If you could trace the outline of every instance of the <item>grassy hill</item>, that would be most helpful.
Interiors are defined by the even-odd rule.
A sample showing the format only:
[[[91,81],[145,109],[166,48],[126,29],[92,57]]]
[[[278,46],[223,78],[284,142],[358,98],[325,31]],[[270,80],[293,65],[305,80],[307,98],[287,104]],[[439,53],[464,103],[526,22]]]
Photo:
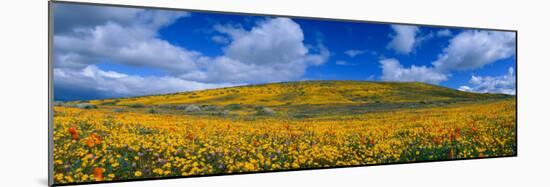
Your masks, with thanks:
[[[379,82],[357,81],[303,81],[299,82],[270,83],[266,84],[241,86],[168,94],[113,99],[95,100],[86,102],[104,108],[153,108],[158,112],[168,111],[174,113],[175,109],[191,105],[203,106],[203,110],[194,114],[216,114],[221,112],[237,114],[246,114],[257,113],[259,107],[275,109],[276,113],[296,117],[326,116],[337,115],[360,114],[368,112],[384,111],[407,108],[417,108],[436,107],[457,104],[488,102],[510,98],[514,96],[499,94],[487,94],[471,93],[423,83],[411,82]]]
[[[378,82],[356,81],[304,81],[300,82],[291,82],[241,86],[170,94],[146,96],[118,99],[95,100],[91,102],[96,104],[107,103],[112,103],[118,105],[130,105],[134,104],[153,105],[201,104],[223,106],[231,104],[257,105],[270,106],[315,104],[313,105],[334,104],[354,104],[377,103],[396,103],[419,102],[456,101],[472,100],[495,99],[511,97],[507,95],[497,94],[483,94],[464,92],[443,87],[423,83],[411,82]]]

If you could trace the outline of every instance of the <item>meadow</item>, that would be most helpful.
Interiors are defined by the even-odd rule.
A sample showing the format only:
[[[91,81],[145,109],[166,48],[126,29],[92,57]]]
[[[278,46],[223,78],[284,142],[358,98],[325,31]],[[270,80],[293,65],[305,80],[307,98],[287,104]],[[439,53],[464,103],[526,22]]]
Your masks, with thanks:
[[[366,165],[506,156],[516,155],[516,96],[468,93],[422,83],[386,83],[354,81],[307,81],[245,86],[169,94],[126,98],[56,103],[54,107],[54,179],[57,184],[69,183],[220,174],[266,171]]]

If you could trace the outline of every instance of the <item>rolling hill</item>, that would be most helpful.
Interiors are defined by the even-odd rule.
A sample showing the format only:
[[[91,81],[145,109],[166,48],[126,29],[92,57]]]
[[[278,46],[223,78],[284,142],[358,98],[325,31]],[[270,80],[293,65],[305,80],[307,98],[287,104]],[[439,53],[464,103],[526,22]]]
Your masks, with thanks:
[[[423,83],[411,82],[378,82],[356,81],[303,81],[299,82],[294,82],[274,83],[231,87],[198,91],[136,97],[116,99],[96,100],[90,102],[97,104],[106,103],[112,103],[118,105],[124,105],[141,104],[149,106],[154,105],[201,104],[224,106],[231,104],[256,105],[269,106],[292,105],[314,105],[337,104],[392,103],[429,102],[478,100],[508,98],[513,96],[499,94],[484,94],[464,92],[443,87]]]
[[[368,112],[387,111],[399,109],[438,107],[451,105],[486,102],[514,98],[514,96],[499,94],[489,94],[471,93],[423,83],[411,82],[380,82],[358,81],[303,81],[299,82],[270,83],[266,84],[240,86],[206,90],[168,94],[86,101],[79,102],[89,104],[103,108],[152,108],[157,112],[179,113],[176,109],[181,109],[193,104],[207,110],[191,114],[211,114],[228,113],[237,114],[242,116],[257,113],[259,108],[268,107],[275,110],[277,114],[296,117],[306,117],[363,114]]]

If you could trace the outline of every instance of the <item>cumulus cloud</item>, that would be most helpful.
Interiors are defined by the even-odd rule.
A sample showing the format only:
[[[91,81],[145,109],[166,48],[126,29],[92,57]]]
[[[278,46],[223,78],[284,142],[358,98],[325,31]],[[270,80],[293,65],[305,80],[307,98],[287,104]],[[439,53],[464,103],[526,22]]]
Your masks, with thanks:
[[[227,38],[222,36],[216,35],[211,38],[212,40],[213,41],[220,44],[227,44],[231,41]]]
[[[471,92],[486,93],[502,93],[506,94],[515,95],[516,93],[516,78],[514,74],[514,68],[510,67],[507,74],[500,76],[484,76],[486,77],[481,76],[477,76],[473,75],[468,83],[471,85],[464,85],[459,87],[459,90]]]
[[[404,67],[395,59],[385,59],[380,61],[382,72],[381,79],[388,81],[416,81],[437,84],[446,80],[456,71],[472,70],[481,68],[488,64],[494,63],[500,60],[512,57],[515,53],[515,34],[509,32],[487,31],[464,31],[450,39],[449,44],[432,64],[431,66],[418,66]],[[513,68],[508,75],[496,77],[483,77],[473,76],[469,83],[472,85],[464,85],[458,88],[464,91],[480,92],[501,93],[511,94],[515,92],[515,79],[513,73]]]
[[[89,5],[67,4],[54,4],[54,26],[56,34],[63,33],[67,33],[73,31],[74,29],[86,27],[91,27],[104,24],[108,22],[114,22],[125,25],[132,22],[132,19],[136,17],[141,10],[139,9],[129,8],[104,7]]]
[[[448,37],[452,36],[452,32],[448,29],[445,29],[437,31],[436,36],[439,37]]]
[[[85,5],[63,5],[55,6],[54,59],[54,77],[56,90],[66,91],[69,93],[84,92],[79,94],[97,93],[93,98],[116,97],[175,92],[242,84],[293,80],[301,78],[309,66],[323,65],[330,56],[329,50],[320,41],[314,46],[304,44],[303,32],[298,24],[287,18],[266,19],[249,30],[236,26],[218,25],[213,28],[219,33],[211,39],[225,46],[220,56],[207,56],[198,51],[185,48],[185,44],[175,45],[158,37],[158,32],[161,28],[171,25],[178,19],[190,16],[190,13],[161,10],[152,10],[112,7],[100,7]],[[118,64],[125,66],[161,70],[163,76],[142,76],[102,70],[95,65],[104,62]]]
[[[336,61],[335,64],[338,65],[351,65],[346,61],[338,60],[340,61]]]
[[[344,52],[344,53],[350,57],[353,57],[363,54],[367,52],[366,50],[356,50],[350,49],[352,50],[348,50]]]
[[[105,60],[116,63],[133,66],[148,66],[161,69],[168,72],[183,72],[195,69],[194,61],[200,56],[199,52],[192,51],[179,47],[170,44],[166,41],[155,38],[153,31],[139,28],[125,28],[119,25],[108,23],[108,24],[100,26],[84,31],[78,36],[59,35],[54,37],[54,46],[56,63],[56,67],[85,67],[88,65],[99,63]]]
[[[86,23],[87,27],[81,26],[74,26],[73,32],[66,33],[62,32],[60,33],[56,32],[54,36],[54,58],[56,67],[62,67],[83,68],[89,65],[96,64],[107,60],[113,63],[120,63],[125,65],[138,66],[149,66],[167,71],[189,71],[195,68],[193,63],[200,54],[199,52],[191,51],[185,49],[171,44],[166,41],[158,39],[155,35],[159,29],[172,23],[177,19],[189,14],[170,11],[162,11],[158,10],[154,11],[148,10],[135,11],[131,8],[116,8],[110,7],[106,9],[94,7],[90,7],[88,11],[82,11],[87,12],[104,13],[108,16],[110,12],[118,12],[117,10],[124,12],[132,11],[134,13],[132,18],[123,17],[129,20],[119,21],[115,17],[114,21],[98,22],[99,21]],[[58,8],[55,10],[64,11],[76,11],[68,7],[66,8]],[[71,25],[71,23],[59,23],[63,25]],[[101,25],[92,25],[97,22]],[[55,20],[61,22],[64,20]],[[72,15],[76,17],[80,16]]]
[[[445,48],[436,61],[432,63],[437,70],[444,72],[458,70],[473,70],[502,59],[508,58],[515,54],[515,34],[510,32],[490,31],[464,31],[459,34],[450,40],[449,46]]]
[[[322,43],[318,43],[314,48],[309,48],[303,43],[304,38],[303,33],[299,25],[290,19],[286,18],[275,18],[262,21],[256,26],[247,31],[241,27],[232,25],[215,25],[215,30],[228,36],[230,40],[229,44],[223,49],[225,55],[217,57],[206,57],[199,60],[203,66],[202,70],[180,75],[186,79],[207,82],[215,82],[226,81],[234,83],[243,82],[253,83],[264,82],[286,81],[298,79],[305,73],[307,67],[312,66],[316,66],[324,64],[330,56],[330,52]]]
[[[135,8],[129,8],[111,7],[90,5],[68,4],[54,4],[54,26],[56,34],[66,34],[77,29],[86,28],[90,28],[99,25],[103,25],[109,22],[125,26],[136,24],[148,24],[156,27],[164,25],[168,22],[171,22],[173,17],[167,16],[165,14],[170,14],[180,16],[188,16],[190,13],[179,11],[171,11],[165,10],[163,11],[147,10]]]
[[[96,97],[122,97],[169,93],[222,87],[230,85],[228,84],[210,84],[184,80],[176,77],[168,76],[150,76],[146,77],[142,76],[124,74],[112,71],[104,71],[93,65],[91,65],[79,70],[73,70],[61,68],[55,68],[54,71],[55,76],[54,80],[57,85],[56,89],[77,91],[92,92],[96,94]]]
[[[408,54],[412,51],[414,46],[417,41],[417,35],[419,31],[419,28],[415,26],[405,25],[391,25],[392,30],[396,33],[390,35],[391,39],[392,40],[388,43],[387,47],[394,50],[399,53],[404,54]]]
[[[160,10],[151,10],[115,7],[101,7],[88,5],[56,4],[54,8],[54,35],[53,39],[54,75],[56,93],[71,93],[77,95],[85,95],[89,98],[94,98],[159,93],[166,93],[166,91],[183,91],[201,87],[183,86],[185,82],[193,86],[194,83],[171,76],[183,72],[193,71],[197,68],[195,62],[202,55],[198,52],[189,50],[171,44],[157,37],[158,30],[173,23],[180,18],[189,16],[188,12]],[[126,66],[143,67],[162,70],[168,75],[164,77],[144,77],[129,75],[117,72],[100,70],[94,65],[105,62],[119,64]],[[160,85],[161,81],[166,81],[165,85]],[[147,85],[156,81],[156,85]]]
[[[380,61],[382,72],[381,80],[387,81],[408,82],[422,82],[436,84],[443,81],[447,80],[447,75],[436,71],[432,68],[424,66],[417,66],[413,65],[408,68],[403,67],[398,60],[394,59],[384,59]]]
[[[265,65],[272,64],[289,63],[310,62],[314,64],[319,64],[324,62],[315,60],[307,62],[318,55],[308,55],[309,50],[303,43],[304,37],[303,32],[298,24],[287,18],[277,18],[264,21],[249,31],[243,30],[234,30],[238,28],[230,28],[224,29],[217,27],[220,32],[228,34],[233,41],[224,49],[226,56],[235,60],[248,64]]]

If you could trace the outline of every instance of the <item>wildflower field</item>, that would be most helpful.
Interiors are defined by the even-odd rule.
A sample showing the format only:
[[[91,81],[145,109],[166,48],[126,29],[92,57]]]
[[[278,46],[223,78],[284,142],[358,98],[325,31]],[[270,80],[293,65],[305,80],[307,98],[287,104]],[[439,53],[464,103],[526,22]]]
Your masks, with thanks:
[[[295,83],[279,83],[236,87],[162,95],[88,101],[65,102],[54,106],[54,179],[57,184],[69,183],[219,174],[265,171],[414,162],[420,161],[491,157],[516,155],[516,105],[515,96],[468,93],[420,83],[380,83],[353,81],[311,81]]]

